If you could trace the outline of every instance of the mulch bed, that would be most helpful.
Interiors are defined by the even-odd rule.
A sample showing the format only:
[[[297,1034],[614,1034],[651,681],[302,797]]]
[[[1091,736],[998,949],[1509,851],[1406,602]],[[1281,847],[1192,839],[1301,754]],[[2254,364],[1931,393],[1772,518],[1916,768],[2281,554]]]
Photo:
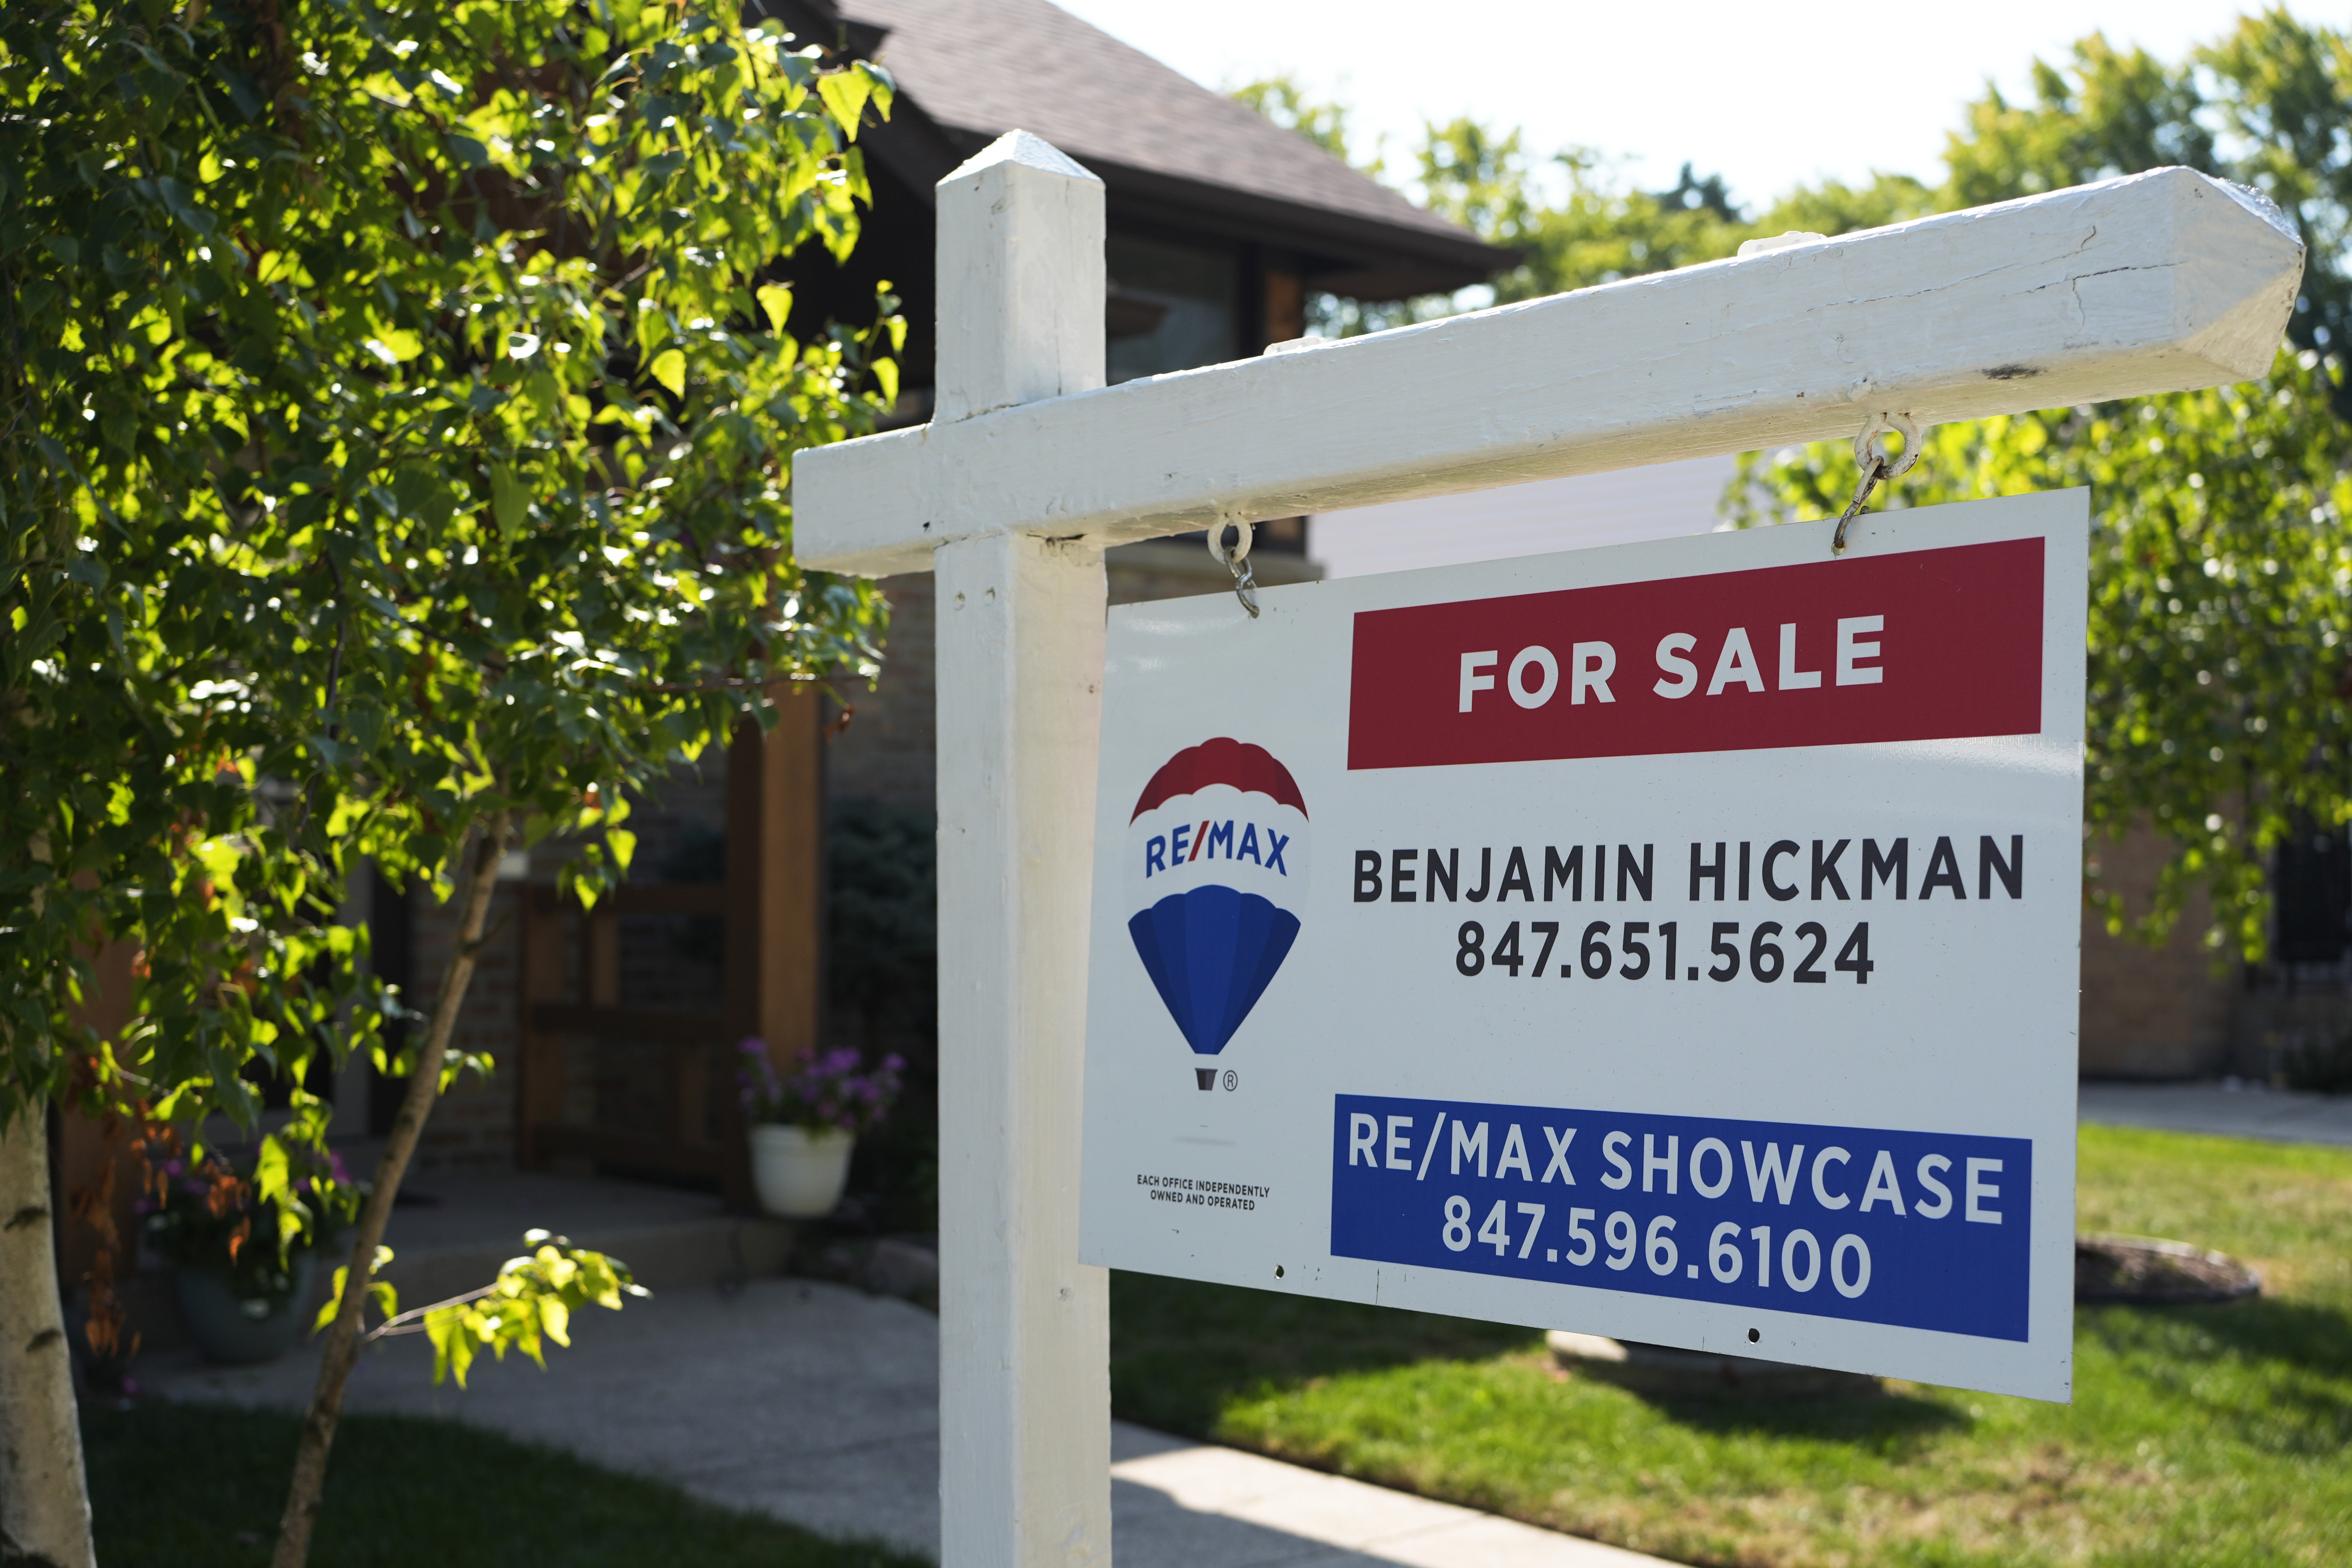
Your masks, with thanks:
[[[2085,1235],[2077,1237],[2075,1254],[2075,1300],[2084,1303],[2189,1304],[2230,1301],[2259,1294],[2262,1283],[2252,1269],[2228,1256],[2179,1242],[2129,1236]]]

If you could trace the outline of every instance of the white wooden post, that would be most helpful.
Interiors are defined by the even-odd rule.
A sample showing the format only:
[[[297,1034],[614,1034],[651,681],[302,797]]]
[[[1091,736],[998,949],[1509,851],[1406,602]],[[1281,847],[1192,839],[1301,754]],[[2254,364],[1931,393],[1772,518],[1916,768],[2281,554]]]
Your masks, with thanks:
[[[872,574],[937,570],[939,701],[942,1515],[944,1568],[1099,1564],[1109,1562],[1107,1277],[1076,1262],[1085,976],[1108,544],[1211,526],[1840,436],[1883,411],[1933,422],[2225,384],[2265,372],[2297,292],[2303,247],[2274,208],[2187,170],[2170,169],[1580,291],[1313,349],[1103,388],[1103,188],[1094,177],[1033,136],[1011,133],[940,183],[938,195],[940,341],[936,418],[929,425],[795,455],[795,552],[804,567]]]
[[[1108,1273],[1077,1263],[1079,1143],[1087,921],[1106,602],[1101,546],[1010,531],[962,539],[936,552],[940,1121],[941,1505],[943,1568],[1075,1568],[1110,1562]],[[1104,192],[1100,181],[1035,137],[1014,132],[950,174],[938,185],[939,347],[935,424],[1100,386],[1104,377]]]

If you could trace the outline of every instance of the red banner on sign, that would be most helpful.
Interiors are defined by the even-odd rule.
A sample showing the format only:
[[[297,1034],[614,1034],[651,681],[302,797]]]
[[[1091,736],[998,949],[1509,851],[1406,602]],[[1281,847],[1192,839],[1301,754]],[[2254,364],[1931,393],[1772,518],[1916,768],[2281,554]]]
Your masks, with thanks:
[[[1348,766],[1361,769],[1827,745],[2039,732],[2041,722],[2043,541],[2029,539],[1729,573],[1359,613],[1354,625]]]

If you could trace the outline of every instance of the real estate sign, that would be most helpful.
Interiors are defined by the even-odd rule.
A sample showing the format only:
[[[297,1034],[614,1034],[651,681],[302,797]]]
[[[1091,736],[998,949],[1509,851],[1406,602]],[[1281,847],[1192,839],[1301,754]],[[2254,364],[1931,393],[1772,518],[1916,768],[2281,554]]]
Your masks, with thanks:
[[[1270,590],[1256,621],[1223,595],[1110,612],[1088,999],[1082,1257],[1092,1263],[2064,1400],[2070,1381],[2087,501],[2074,490],[1868,516],[1836,558],[1824,522]]]

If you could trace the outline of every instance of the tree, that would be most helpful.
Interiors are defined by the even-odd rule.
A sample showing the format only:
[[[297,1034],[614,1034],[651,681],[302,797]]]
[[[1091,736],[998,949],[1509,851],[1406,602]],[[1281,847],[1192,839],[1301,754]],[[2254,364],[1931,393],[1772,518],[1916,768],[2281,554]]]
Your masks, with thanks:
[[[2114,931],[2160,941],[2198,887],[2210,892],[2217,920],[2205,940],[2216,954],[2260,958],[2268,940],[2267,854],[2287,834],[2352,816],[2352,714],[2346,710],[2347,652],[2352,652],[2352,430],[2329,411],[2330,386],[2313,353],[2284,353],[2270,380],[2191,394],[1938,426],[1926,433],[1922,459],[1891,502],[1899,508],[2087,484],[2095,502],[2087,683],[2086,822],[2113,838],[2149,823],[2173,845],[2149,906],[2135,911],[2102,879],[2095,845],[2086,863],[2086,893]],[[1853,475],[1850,446],[1841,443],[1748,458],[1732,494],[1746,521],[1839,515],[1849,499]]]
[[[2216,957],[2259,961],[2268,948],[2270,858],[2284,837],[2352,819],[2352,759],[2347,752],[2352,571],[2352,434],[2342,354],[2352,315],[2346,244],[2352,213],[2352,156],[2340,130],[2352,115],[2352,43],[2275,12],[2242,20],[2231,35],[2175,67],[2085,37],[2061,66],[2036,62],[2032,104],[2017,106],[1990,88],[1951,139],[1937,206],[1956,208],[2179,163],[2255,186],[2274,199],[2303,232],[2310,256],[2286,353],[2266,383],[1941,427],[1930,432],[1921,464],[1890,504],[1912,504],[2087,483],[2095,501],[2086,820],[2112,838],[2148,825],[2170,845],[2151,903],[2135,911],[2102,879],[2094,845],[2086,891],[2113,931],[2160,941],[2197,889],[2210,895],[2216,921],[2204,938]],[[1854,481],[1850,449],[1842,441],[1747,458],[1728,499],[1747,521],[1836,514]]]
[[[1754,225],[1756,236],[1771,237],[1795,231],[1833,236],[1908,221],[1937,210],[1935,192],[1910,175],[1874,172],[1867,184],[1853,186],[1833,180],[1786,193]]]
[[[2336,411],[2352,418],[2342,358],[2352,331],[2352,149],[2344,142],[2343,127],[2352,117],[2352,37],[2297,22],[2282,8],[2241,19],[2232,33],[2177,65],[2165,65],[2140,50],[2118,51],[2095,33],[2074,45],[2065,64],[2034,63],[2032,104],[2016,106],[1993,88],[1968,110],[1967,128],[1950,137],[1941,206],[1969,206],[2173,163],[2260,188],[2290,215],[2311,257],[2289,335],[2295,347],[2319,352],[2332,374]]]
[[[1734,199],[1720,175],[1701,175],[1685,161],[1673,187],[1657,193],[1627,188],[1611,175],[1607,160],[1593,149],[1570,147],[1551,157],[1559,196],[1547,200],[1540,172],[1528,165],[1517,132],[1504,137],[1469,119],[1460,119],[1443,126],[1431,125],[1422,154],[1422,183],[1431,206],[1494,243],[1520,250],[1522,264],[1494,285],[1498,302],[1538,297],[1733,256],[1745,240],[1797,229],[1832,235],[1906,220],[1934,209],[1928,188],[1906,175],[1878,174],[1861,188],[1832,182],[1790,193],[1752,219]]]
[[[1832,182],[1790,193],[1754,219],[1737,203],[1720,174],[1701,175],[1685,161],[1673,187],[1654,193],[1628,187],[1612,174],[1610,161],[1594,149],[1569,146],[1539,163],[1529,161],[1520,132],[1502,132],[1471,117],[1426,125],[1417,157],[1416,190],[1423,205],[1495,245],[1519,252],[1519,264],[1493,281],[1496,302],[1529,299],[1731,256],[1746,239],[1800,228],[1832,235],[1908,219],[1934,209],[1932,192],[1908,176],[1879,174],[1861,188]],[[1422,307],[1414,319],[1444,313],[1444,305]]]
[[[1286,130],[1289,130],[1363,173],[1379,177],[1384,166],[1377,153],[1370,161],[1359,163],[1347,137],[1348,108],[1337,102],[1311,98],[1294,73],[1284,72],[1226,89],[1226,95]]]
[[[41,1108],[63,1097],[187,1121],[218,1109],[251,1124],[257,1074],[300,1081],[313,1060],[380,1046],[384,997],[363,975],[366,931],[334,921],[346,877],[362,859],[461,900],[461,939],[405,1071],[411,1085],[360,1222],[278,1554],[300,1562],[382,1228],[434,1096],[464,1064],[447,1054],[502,850],[556,833],[583,836],[563,879],[586,899],[628,867],[630,791],[709,745],[782,683],[872,668],[884,611],[869,586],[798,572],[790,556],[789,456],[862,429],[896,397],[896,318],[795,338],[782,259],[806,244],[845,255],[866,193],[855,130],[889,104],[886,75],[796,47],[776,26],[636,0],[595,5],[243,0],[214,5],[29,0],[0,9],[0,1123],[10,1143],[39,1137]],[[133,1029],[105,1043],[74,1022],[99,944],[139,949]],[[36,1456],[68,1387],[0,1377],[0,1450]],[[54,1526],[10,1549],[87,1563],[87,1531]],[[57,1341],[49,1321],[0,1322],[10,1347]]]
[[[1606,177],[1604,159],[1589,148],[1568,147],[1540,165],[1530,163],[1520,132],[1498,130],[1467,115],[1445,122],[1425,121],[1406,194],[1490,244],[1519,252],[1521,262],[1485,288],[1399,301],[1358,301],[1320,295],[1310,302],[1309,321],[1323,336],[1348,336],[1453,314],[1469,303],[1508,302],[1729,255],[1756,230],[1735,206],[1720,175],[1697,176],[1686,162],[1676,187],[1662,194],[1621,190]],[[1311,98],[1292,75],[1285,73],[1229,89],[1232,97],[1377,180],[1390,177],[1384,156],[1360,160],[1348,141],[1349,110],[1344,104]],[[1554,185],[1564,188],[1560,199],[1549,199]]]

